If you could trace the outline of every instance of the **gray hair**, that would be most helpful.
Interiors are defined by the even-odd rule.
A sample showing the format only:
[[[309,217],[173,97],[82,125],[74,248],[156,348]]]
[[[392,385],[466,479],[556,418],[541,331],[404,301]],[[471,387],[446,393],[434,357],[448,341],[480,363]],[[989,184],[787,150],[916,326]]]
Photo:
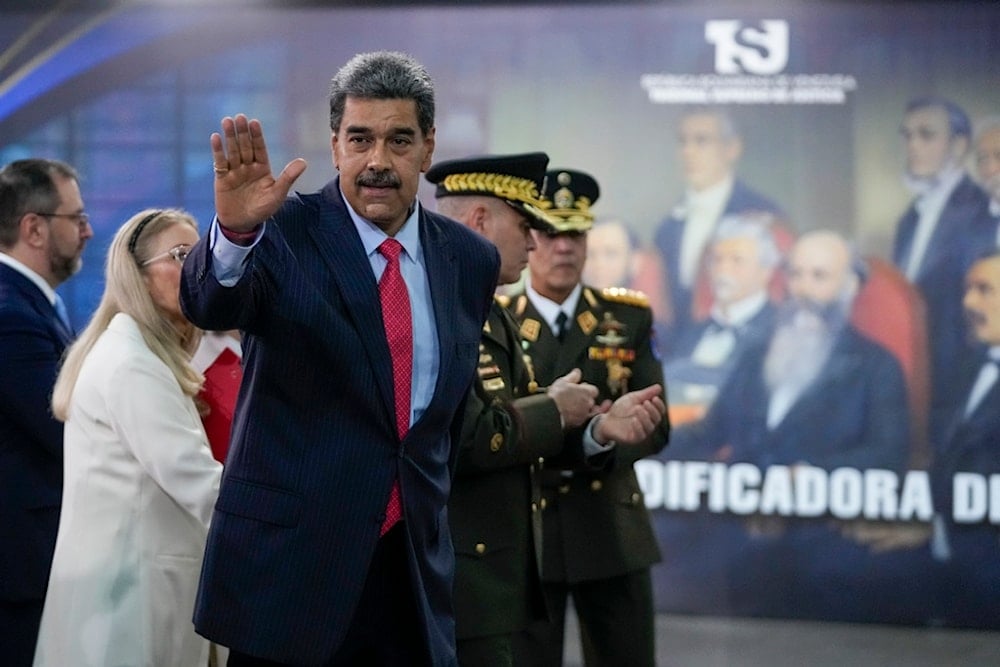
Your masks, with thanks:
[[[329,99],[330,113],[330,126],[334,134],[338,132],[342,121],[347,98],[370,99],[392,99],[413,100],[416,104],[418,124],[423,134],[428,135],[434,126],[435,104],[433,82],[427,71],[414,58],[399,52],[380,51],[357,54],[346,63],[331,80]]]
[[[36,158],[13,161],[0,169],[0,247],[10,248],[17,244],[20,220],[28,212],[48,213],[55,211],[62,203],[58,190],[57,178],[79,181],[78,176],[74,168],[62,161]]]
[[[772,230],[774,219],[772,215],[765,213],[748,212],[739,214],[730,214],[721,218],[713,235],[713,243],[736,238],[747,238],[756,242],[760,264],[767,268],[775,268],[782,260],[782,255],[777,246]]]

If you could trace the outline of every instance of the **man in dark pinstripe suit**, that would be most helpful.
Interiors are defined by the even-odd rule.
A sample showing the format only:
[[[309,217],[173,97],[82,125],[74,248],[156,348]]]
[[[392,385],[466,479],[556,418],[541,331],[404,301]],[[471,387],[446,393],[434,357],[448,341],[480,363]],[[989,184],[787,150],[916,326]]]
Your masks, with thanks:
[[[317,193],[285,196],[306,165],[298,158],[273,178],[260,124],[241,115],[225,119],[212,141],[215,169],[216,219],[204,242],[195,247],[184,268],[181,300],[190,319],[207,329],[241,329],[244,337],[244,378],[237,405],[227,465],[209,535],[195,615],[196,630],[231,650],[229,665],[456,665],[451,586],[455,561],[445,512],[465,396],[474,375],[481,329],[489,309],[498,274],[497,250],[470,230],[420,207],[416,197],[420,173],[429,168],[434,146],[434,90],[424,68],[404,54],[380,52],[355,56],[333,79],[330,99],[333,159],[340,175]],[[390,272],[404,283],[410,318],[400,318],[400,307],[382,307],[378,281]],[[401,357],[395,352],[403,340],[411,354],[408,408],[400,408]],[[410,337],[387,334],[387,323],[403,321],[413,329]],[[394,497],[401,502],[401,519],[393,524]]]

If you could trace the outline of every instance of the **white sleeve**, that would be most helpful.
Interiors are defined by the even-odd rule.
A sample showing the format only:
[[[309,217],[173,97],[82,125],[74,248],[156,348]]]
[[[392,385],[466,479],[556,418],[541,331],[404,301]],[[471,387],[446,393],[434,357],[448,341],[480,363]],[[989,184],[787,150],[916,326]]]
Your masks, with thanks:
[[[112,426],[123,443],[130,449],[145,471],[167,495],[204,525],[208,526],[219,488],[222,465],[213,458],[204,430],[190,397],[184,395],[174,376],[165,365],[150,352],[146,355],[130,357],[116,370],[109,384],[108,406],[112,417]]]

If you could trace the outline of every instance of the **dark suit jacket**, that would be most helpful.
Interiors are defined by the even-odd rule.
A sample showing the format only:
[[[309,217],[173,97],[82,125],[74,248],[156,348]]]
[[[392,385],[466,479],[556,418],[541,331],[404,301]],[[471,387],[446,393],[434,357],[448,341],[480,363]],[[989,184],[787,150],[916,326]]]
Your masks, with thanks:
[[[956,370],[962,357],[971,354],[962,309],[965,276],[978,253],[996,245],[996,223],[989,216],[988,197],[967,175],[956,186],[940,215],[924,256],[915,284],[925,299],[927,309],[928,343],[930,358],[932,405],[931,423],[932,439],[939,439],[952,411],[951,401],[959,392]],[[905,271],[919,218],[915,204],[909,207],[898,223],[893,244],[893,262]]]
[[[968,418],[964,414],[965,404],[978,375],[980,366],[986,359],[978,357],[975,363],[970,363],[963,368],[961,385],[965,389],[958,392],[961,402],[957,407],[952,421],[947,429],[944,440],[935,447],[932,469],[933,493],[936,510],[952,524],[953,502],[952,478],[955,473],[962,472],[978,473],[985,476],[1000,473],[1000,382],[994,384]],[[996,527],[990,530],[996,538]]]
[[[936,449],[931,471],[932,490],[935,508],[944,520],[945,532],[951,558],[943,564],[945,574],[935,609],[948,625],[994,629],[1000,626],[1000,602],[996,595],[1000,580],[1000,528],[987,520],[971,523],[955,523],[953,501],[953,480],[956,473],[977,473],[987,480],[1000,472],[1000,383],[995,383],[968,417],[964,416],[964,403],[970,394],[984,358],[978,355],[976,361],[967,365],[962,374],[960,397],[963,404],[957,408],[943,440]]]
[[[185,263],[181,289],[182,306],[191,320],[205,329],[242,329],[244,336],[244,376],[235,413],[231,445],[209,536],[195,614],[196,629],[204,636],[242,652],[284,662],[317,663],[332,657],[351,621],[377,541],[390,488],[398,474],[417,605],[434,665],[454,664],[452,593],[454,555],[445,512],[465,396],[473,377],[481,331],[496,283],[499,260],[495,248],[458,224],[421,209],[420,232],[440,346],[439,376],[431,403],[400,444],[395,428],[392,372],[375,278],[338,187],[334,180],[320,193],[291,197],[269,223],[238,284],[225,289],[213,277],[211,253],[204,239]]]
[[[848,325],[841,333],[818,377],[804,392],[773,431],[767,428],[769,395],[763,376],[764,354],[745,355],[729,377],[706,416],[699,422],[678,427],[674,440],[685,449],[715,450],[724,445],[732,446],[731,462],[751,462],[762,469],[773,464],[790,465],[802,461],[830,471],[843,465],[859,469],[878,468],[902,471],[906,467],[909,449],[909,419],[905,384],[899,364],[889,352]]]
[[[719,389],[742,357],[747,353],[756,354],[763,354],[773,331],[776,315],[774,306],[766,301],[759,311],[743,324],[733,329],[735,344],[729,356],[719,364],[710,366],[696,363],[691,357],[702,337],[710,328],[717,326],[711,319],[694,325],[680,337],[674,349],[674,356],[664,363],[664,376],[674,392],[672,397],[675,401],[688,402],[683,393],[683,388],[689,385]],[[671,454],[677,455],[675,448],[671,446]]]
[[[665,448],[671,427],[665,414],[660,425],[646,441],[634,446],[618,446],[608,463],[596,470],[573,454],[571,449],[547,459],[542,475],[545,506],[543,513],[543,580],[570,583],[607,578],[646,568],[659,560],[659,552],[633,466],[635,461]],[[598,402],[619,396],[610,391],[608,361],[594,357],[611,346],[597,339],[605,335],[605,317],[624,325],[617,333],[624,338],[615,348],[635,354],[634,359],[623,364],[632,372],[626,389],[633,390],[663,382],[661,362],[655,356],[650,337],[653,316],[647,304],[633,294],[622,297],[610,297],[611,292],[585,287],[565,340],[561,344],[525,294],[517,296],[510,307],[520,324],[539,384],[545,386],[575,368],[581,368],[583,379],[599,388]],[[569,430],[564,439],[569,443],[579,438],[581,430]]]
[[[563,442],[560,415],[554,401],[543,393],[531,394],[529,387],[531,375],[524,359],[516,326],[508,313],[498,304],[494,304],[482,335],[477,379],[469,395],[449,513],[456,554],[455,604],[457,637],[461,639],[511,633],[525,629],[530,621],[546,617],[540,582],[542,549],[540,495],[536,472],[542,458],[559,451]]]
[[[673,213],[661,222],[655,234],[654,243],[662,257],[666,274],[674,320],[665,331],[665,339],[659,343],[664,354],[672,353],[672,348],[677,336],[681,335],[692,323],[692,289],[682,284],[679,274],[681,245],[687,222],[686,218]],[[780,217],[784,215],[779,206],[773,201],[751,189],[739,180],[734,180],[732,191],[723,211],[723,216],[750,211],[768,213]]]
[[[45,295],[28,279],[7,265],[0,264],[0,417],[0,599],[7,601],[43,600],[45,595],[58,526],[63,474],[63,425],[52,417],[50,401],[60,359],[72,336],[59,319]]]

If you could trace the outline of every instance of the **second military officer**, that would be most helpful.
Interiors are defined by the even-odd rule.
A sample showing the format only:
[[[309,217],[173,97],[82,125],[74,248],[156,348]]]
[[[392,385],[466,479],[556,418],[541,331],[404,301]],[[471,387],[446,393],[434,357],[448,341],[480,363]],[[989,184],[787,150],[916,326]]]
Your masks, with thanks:
[[[571,595],[580,623],[586,665],[653,666],[655,659],[653,602],[649,567],[661,557],[632,464],[639,458],[658,452],[667,444],[670,426],[664,410],[646,438],[629,447],[619,440],[613,456],[598,470],[561,457],[549,458],[543,476],[543,585],[552,621],[535,623],[517,644],[518,664],[554,666],[562,665],[566,601]],[[596,385],[605,404],[632,390],[663,385],[662,370],[651,343],[652,313],[643,294],[622,289],[595,290],[580,283],[586,252],[586,235],[594,220],[590,207],[599,195],[598,183],[588,174],[571,170],[554,170],[548,172],[543,203],[556,228],[534,232],[537,246],[529,261],[530,277],[523,293],[514,297],[511,306],[539,382],[543,384],[575,367],[582,370],[584,380]],[[599,443],[604,442],[599,425],[593,429]]]

